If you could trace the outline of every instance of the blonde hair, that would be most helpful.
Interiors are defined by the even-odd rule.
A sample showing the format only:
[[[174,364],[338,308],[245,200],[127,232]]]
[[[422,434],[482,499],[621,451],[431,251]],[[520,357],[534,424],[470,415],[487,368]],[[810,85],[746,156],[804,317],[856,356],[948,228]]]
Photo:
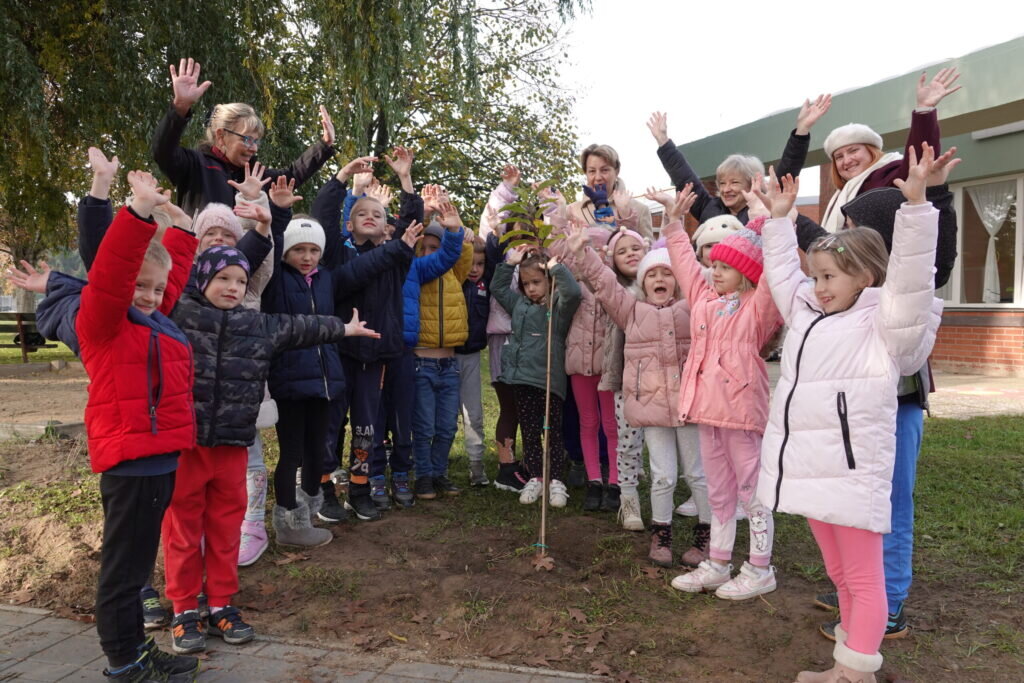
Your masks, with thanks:
[[[836,265],[842,272],[855,277],[866,272],[872,279],[870,286],[878,287],[885,283],[888,255],[883,238],[876,230],[864,227],[857,227],[843,230],[818,239],[810,247],[807,252],[808,258],[817,252],[830,254]]]
[[[830,173],[833,184],[837,189],[842,189],[848,181],[839,175],[834,159],[830,159]],[[871,165],[877,162],[883,155],[882,150],[876,146],[865,143],[853,143],[863,145],[870,153],[872,157]]]
[[[172,260],[168,251],[160,241],[154,239],[149,242],[143,261],[149,262],[168,271],[172,268]]]
[[[580,156],[580,162],[582,170],[586,172],[587,161],[591,155],[599,156],[613,166],[616,172],[620,172],[620,161],[618,153],[610,145],[596,144],[591,144],[583,150]]]
[[[255,137],[261,137],[265,131],[265,127],[252,106],[244,103],[229,103],[215,105],[208,122],[205,134],[205,140],[211,147],[217,145],[216,132],[221,129],[229,129],[239,133],[246,131],[254,132]]]
[[[753,179],[759,174],[764,174],[764,166],[761,160],[754,156],[748,155],[732,154],[725,158],[719,165],[716,170],[716,183],[718,178],[727,173],[734,172],[747,179],[748,184],[752,184]]]

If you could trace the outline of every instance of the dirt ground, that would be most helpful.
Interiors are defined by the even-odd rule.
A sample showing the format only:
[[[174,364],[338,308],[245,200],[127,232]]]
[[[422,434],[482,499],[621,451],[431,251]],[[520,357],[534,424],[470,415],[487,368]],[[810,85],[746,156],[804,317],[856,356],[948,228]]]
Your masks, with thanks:
[[[86,389],[88,382],[85,372],[76,364],[59,372],[41,371],[29,374],[20,374],[20,366],[0,366],[0,423],[16,423],[20,424],[41,423],[52,420],[68,423],[82,421],[87,397]]]

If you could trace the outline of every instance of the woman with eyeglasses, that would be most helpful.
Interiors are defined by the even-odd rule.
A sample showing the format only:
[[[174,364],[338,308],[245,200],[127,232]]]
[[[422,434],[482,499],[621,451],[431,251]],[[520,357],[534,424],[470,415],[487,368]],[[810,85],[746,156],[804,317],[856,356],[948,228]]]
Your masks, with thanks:
[[[250,105],[242,103],[217,104],[213,109],[206,127],[204,140],[193,150],[180,146],[182,136],[193,114],[192,109],[211,85],[210,81],[200,82],[200,64],[190,58],[181,60],[177,69],[169,65],[174,96],[171,106],[155,131],[151,146],[154,159],[162,171],[176,185],[178,204],[191,217],[213,201],[231,206],[235,205],[235,190],[227,181],[244,182],[246,165],[254,162],[265,132],[264,124]],[[288,167],[283,169],[267,168],[263,180],[270,182],[283,175],[300,185],[317,172],[334,153],[335,130],[327,110],[321,105],[320,112],[323,136]]]

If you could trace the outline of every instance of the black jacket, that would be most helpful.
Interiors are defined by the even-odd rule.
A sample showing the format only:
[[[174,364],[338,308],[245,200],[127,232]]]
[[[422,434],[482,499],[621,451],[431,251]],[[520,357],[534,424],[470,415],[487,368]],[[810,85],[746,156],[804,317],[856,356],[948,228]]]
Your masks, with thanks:
[[[467,279],[462,286],[467,308],[469,330],[466,343],[462,346],[456,348],[455,352],[459,354],[471,354],[479,351],[487,346],[487,325],[490,309],[490,284],[496,266],[502,259],[502,248],[497,236],[493,233],[487,237],[487,247],[485,253],[485,267],[484,272],[480,279],[475,283]]]

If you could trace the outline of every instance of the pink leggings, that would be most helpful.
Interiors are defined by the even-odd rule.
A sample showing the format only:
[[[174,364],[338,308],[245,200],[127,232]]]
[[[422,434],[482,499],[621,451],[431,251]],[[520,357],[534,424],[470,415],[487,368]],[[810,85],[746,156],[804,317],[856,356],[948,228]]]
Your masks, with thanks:
[[[614,391],[598,391],[597,387],[601,379],[601,375],[570,375],[573,394],[579,415],[581,444],[588,480],[601,481],[598,427],[602,426],[606,439],[609,464],[608,484],[618,484],[618,475],[616,458],[613,454],[617,453],[617,441],[618,427],[615,415]]]
[[[877,654],[885,632],[887,620],[887,603],[883,559],[883,535],[875,532],[808,519],[808,523],[821,551],[827,574],[837,588],[842,629],[847,633],[846,647],[860,653],[870,655]]]

